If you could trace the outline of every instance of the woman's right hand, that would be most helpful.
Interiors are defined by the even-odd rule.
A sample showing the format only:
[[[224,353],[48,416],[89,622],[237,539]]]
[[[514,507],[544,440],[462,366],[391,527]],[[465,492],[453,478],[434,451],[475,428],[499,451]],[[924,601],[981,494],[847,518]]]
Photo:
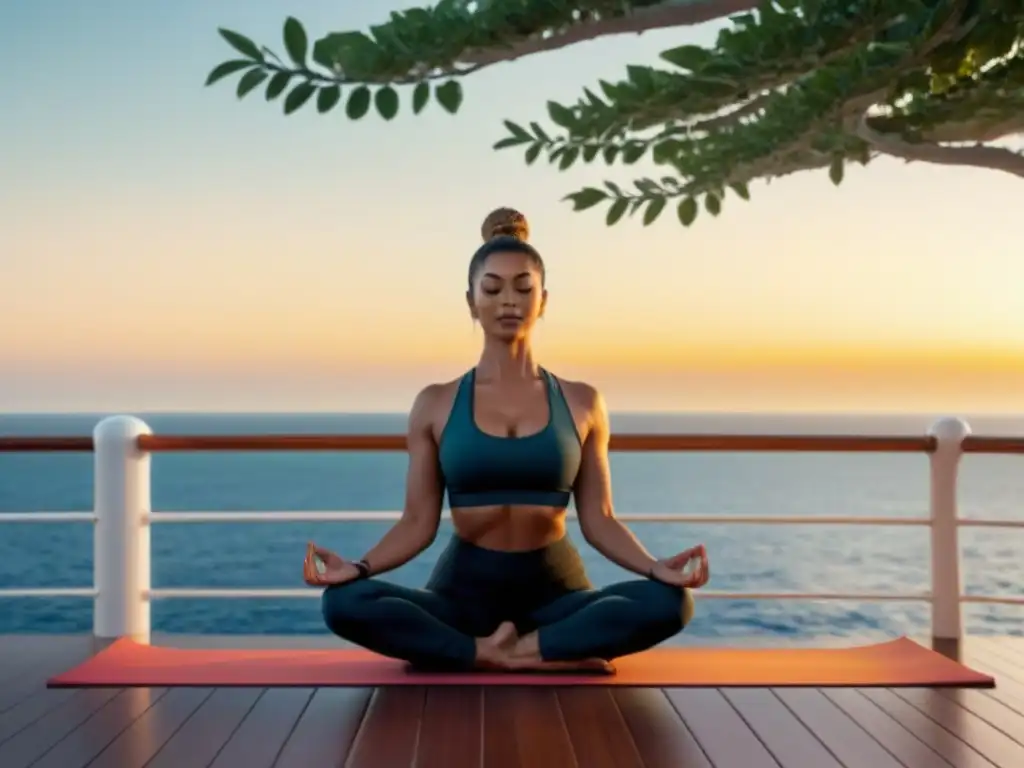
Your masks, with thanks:
[[[341,584],[354,580],[360,575],[359,569],[352,563],[345,560],[332,551],[319,547],[310,542],[308,546],[303,566],[303,577],[306,584],[319,587]],[[323,565],[323,570],[318,569],[316,563],[317,557]]]

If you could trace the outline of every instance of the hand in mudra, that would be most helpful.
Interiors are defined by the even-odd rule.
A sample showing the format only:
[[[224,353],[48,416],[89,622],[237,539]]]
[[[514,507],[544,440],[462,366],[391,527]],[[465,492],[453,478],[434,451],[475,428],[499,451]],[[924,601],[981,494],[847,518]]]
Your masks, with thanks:
[[[672,557],[659,560],[652,569],[651,576],[655,579],[676,586],[692,589],[700,588],[706,584],[710,574],[707,554],[705,546],[701,544],[686,550]]]
[[[303,565],[303,579],[309,586],[326,586],[343,583],[354,580],[360,575],[360,571],[355,565],[329,550],[321,548],[310,542],[307,548],[306,556]]]

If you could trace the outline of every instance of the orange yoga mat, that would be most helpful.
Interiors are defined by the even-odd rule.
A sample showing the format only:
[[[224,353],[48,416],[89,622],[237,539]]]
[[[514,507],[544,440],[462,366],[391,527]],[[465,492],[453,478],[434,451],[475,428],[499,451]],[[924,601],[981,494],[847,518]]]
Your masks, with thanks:
[[[632,686],[637,687],[786,687],[790,686],[839,687],[995,686],[993,678],[972,670],[906,638],[853,648],[821,649],[659,648],[617,660],[615,675],[532,673],[412,673],[404,663],[362,650],[281,650],[180,649],[146,645],[122,638],[82,664],[47,681],[49,687],[131,687],[140,686],[369,687],[423,685]]]

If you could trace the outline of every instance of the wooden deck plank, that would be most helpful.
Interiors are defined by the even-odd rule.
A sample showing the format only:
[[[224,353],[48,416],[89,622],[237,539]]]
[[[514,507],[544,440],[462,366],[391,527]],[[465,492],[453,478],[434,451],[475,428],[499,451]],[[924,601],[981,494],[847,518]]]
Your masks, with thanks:
[[[344,765],[348,768],[379,768],[383,766],[402,768],[413,765],[417,748],[427,691],[423,687],[378,688],[372,697],[350,753]]]
[[[977,645],[972,642],[967,645],[966,662],[979,671],[995,676],[997,683],[996,687],[987,689],[974,689],[986,696],[1003,703],[1018,712],[1024,712],[1024,684],[1010,677],[1005,670],[1009,663],[991,655],[984,655]],[[958,689],[939,689],[945,695],[950,695]]]
[[[818,768],[844,768],[826,748],[815,734],[810,730],[768,689],[745,689],[722,690],[723,695],[779,763],[783,766],[814,766]]]
[[[821,691],[829,700],[855,722],[868,732],[891,754],[900,761],[905,768],[950,768],[954,765],[948,761],[909,730],[871,701],[854,689],[833,688]]]
[[[746,768],[780,768],[780,764],[718,689],[675,689],[666,691],[667,696],[715,768],[730,768],[737,765]]]
[[[23,729],[0,745],[0,765],[4,768],[19,768],[29,765],[61,741],[105,706],[121,692],[117,689],[97,689],[83,691],[52,710],[45,716]]]
[[[62,636],[56,640],[32,642],[39,645],[23,657],[18,656],[25,647],[22,643],[10,642],[5,635],[0,656],[6,659],[13,665],[22,667],[20,672],[7,678],[0,686],[0,715],[19,705],[27,699],[45,691],[45,683],[48,678],[87,659],[94,651],[93,641],[83,636]]]
[[[209,768],[235,768],[241,766],[248,768],[270,768],[290,736],[313,695],[314,690],[309,688],[273,688],[265,691],[248,713],[211,764]]]
[[[645,768],[713,768],[707,757],[670,702],[663,690],[644,688],[614,688],[612,694],[629,729]]]
[[[1005,676],[1020,684],[1024,684],[1024,638],[984,638],[971,638],[970,643],[979,649],[981,655],[999,668]]]
[[[864,689],[858,693],[869,699],[901,724],[906,729],[934,747],[947,761],[957,768],[1004,768],[984,757],[959,737],[925,715],[890,690],[882,689]]]
[[[168,689],[133,688],[122,691],[94,714],[75,728],[63,739],[46,752],[38,761],[32,763],[33,768],[83,768],[164,696],[168,693]]]
[[[195,713],[184,724],[156,753],[145,768],[182,768],[186,766],[200,766],[204,768],[209,765],[255,705],[263,690],[258,688],[227,688],[217,690],[199,706]]]
[[[25,728],[31,725],[80,692],[76,690],[65,689],[57,691],[40,690],[23,701],[0,715],[0,744],[12,737]]]
[[[483,768],[483,687],[458,686],[449,688],[433,688],[427,690],[424,711],[415,762],[416,768]]]
[[[17,676],[0,685],[0,744],[30,725],[78,693],[71,690],[50,690],[45,688],[46,680],[53,675],[88,658],[92,651],[93,644],[82,637],[70,636],[58,638],[59,642],[31,642],[28,647],[45,648],[45,656],[32,656],[33,662]],[[16,663],[18,659],[17,655],[26,645],[5,641],[0,649],[0,656]]]
[[[546,688],[515,687],[511,688],[490,688],[485,691],[484,704],[484,744],[485,766],[491,768],[492,762],[501,768],[580,768],[576,757],[555,690]]]
[[[902,763],[865,729],[834,704],[819,690],[803,688],[774,689],[774,694],[807,728],[811,730],[835,758],[846,768],[904,768]]]
[[[612,694],[610,689],[591,690],[579,688],[568,688],[557,691],[558,700],[577,762],[587,768],[645,768],[642,758],[637,748],[632,734]]]
[[[93,761],[88,763],[89,768],[143,768],[163,746],[201,706],[214,693],[212,688],[179,688],[170,690],[110,743]]]
[[[925,715],[964,741],[992,762],[1002,768],[1018,768],[1024,765],[1024,746],[1013,740],[981,718],[962,707],[958,703],[927,689],[894,689],[893,693],[916,708]]]
[[[482,753],[482,764],[488,768],[526,768],[514,726],[516,715],[516,699],[514,691],[509,689],[485,688],[483,694]]]
[[[1005,635],[1001,636],[985,635],[978,635],[969,637],[971,642],[976,642],[983,647],[990,653],[996,653],[1004,656],[1010,660],[1015,660],[1019,668],[1024,669],[1024,635]]]
[[[370,700],[372,689],[351,689],[327,688],[316,691],[288,739],[274,764],[274,768],[329,768],[343,765],[348,756]]]
[[[10,639],[4,642],[4,654],[0,656],[0,691],[4,690],[15,680],[33,672],[38,667],[50,664],[55,650],[54,646],[59,644],[62,648],[74,644],[74,637],[58,636],[58,644],[50,638],[34,636],[5,636]]]
[[[913,690],[906,693],[903,697],[920,708],[919,699],[928,696],[932,698],[939,696],[963,708],[997,730],[1024,749],[1024,715],[1003,703],[974,690],[929,691],[925,690]]]

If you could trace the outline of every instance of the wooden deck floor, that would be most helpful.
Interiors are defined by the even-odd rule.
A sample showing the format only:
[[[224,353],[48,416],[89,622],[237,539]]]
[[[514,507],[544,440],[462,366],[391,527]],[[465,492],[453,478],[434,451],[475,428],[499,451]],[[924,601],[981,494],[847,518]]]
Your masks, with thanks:
[[[995,690],[867,689],[612,689],[468,688],[352,690],[340,689],[162,689],[46,690],[45,678],[80,662],[93,651],[92,641],[87,637],[0,635],[0,765],[4,768],[200,768],[204,767],[401,768],[893,768],[1024,768],[1024,638],[970,638],[964,652],[968,663],[997,677]],[[153,641],[182,646],[319,645],[324,638],[169,637]]]

